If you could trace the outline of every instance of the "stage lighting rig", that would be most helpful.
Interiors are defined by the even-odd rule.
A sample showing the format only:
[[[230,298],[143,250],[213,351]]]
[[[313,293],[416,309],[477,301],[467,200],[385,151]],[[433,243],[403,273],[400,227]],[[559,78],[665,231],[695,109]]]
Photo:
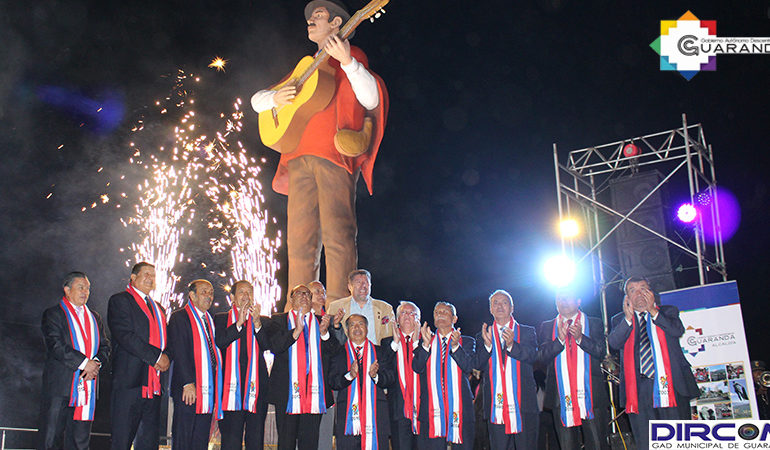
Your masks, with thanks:
[[[576,266],[573,260],[564,255],[556,255],[546,260],[546,261],[543,267],[543,273],[547,281],[552,285],[556,287],[564,287],[568,285],[574,280],[576,273]]]
[[[577,221],[571,218],[563,219],[559,224],[559,229],[561,237],[567,239],[572,239],[576,237],[580,234],[580,227]]]

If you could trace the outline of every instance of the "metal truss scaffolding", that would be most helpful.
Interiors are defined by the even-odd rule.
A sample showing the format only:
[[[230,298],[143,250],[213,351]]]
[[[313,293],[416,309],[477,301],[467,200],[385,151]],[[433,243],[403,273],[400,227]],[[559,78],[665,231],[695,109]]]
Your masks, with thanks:
[[[701,124],[688,125],[686,116],[682,113],[682,126],[675,129],[593,147],[570,151],[564,164],[560,163],[556,144],[552,145],[557,189],[558,210],[560,222],[568,217],[583,223],[582,238],[567,239],[562,236],[562,253],[570,255],[577,265],[590,258],[594,285],[599,290],[602,318],[606,333],[610,332],[607,305],[607,287],[621,284],[625,276],[618,266],[613,267],[606,257],[607,239],[626,222],[662,240],[696,262],[699,285],[707,284],[710,276],[726,282],[727,277],[719,219],[714,160],[711,146],[707,145]],[[690,203],[694,205],[696,198],[704,193],[712,220],[704,224],[702,213],[698,215],[691,233],[671,237],[650,228],[630,217],[666,184],[677,180],[681,181],[687,176]],[[611,206],[610,195],[606,195],[612,181],[645,170],[658,170],[662,176],[657,185],[626,212],[620,212]],[[614,393],[610,376],[609,381],[613,434],[616,430],[616,410],[613,398]],[[642,150],[636,156],[625,156],[623,149],[628,144],[633,144]],[[706,246],[704,226],[710,227],[710,236],[714,236],[712,245]],[[603,365],[611,358],[607,347],[607,359]]]
[[[569,240],[562,237],[562,250],[578,264],[590,257],[595,286],[599,288],[603,319],[606,328],[608,324],[606,291],[608,286],[622,282],[625,275],[606,261],[607,239],[624,223],[630,223],[663,240],[669,245],[694,260],[697,267],[699,284],[708,284],[710,275],[726,282],[727,278],[719,220],[714,161],[711,146],[707,145],[701,124],[688,125],[686,116],[682,113],[682,126],[675,129],[602,145],[570,151],[565,163],[560,163],[556,144],[553,145],[559,219],[573,218],[583,223],[583,238]],[[712,221],[704,223],[701,213],[696,220],[691,235],[666,236],[629,217],[656,192],[669,182],[679,179],[683,181],[685,175],[687,179],[690,203],[695,204],[696,197],[706,193]],[[621,213],[612,207],[605,192],[613,180],[641,171],[657,169],[663,176],[656,186],[627,212]],[[631,142],[642,150],[637,156],[624,156],[623,148]],[[713,245],[706,245],[704,226],[710,227],[710,235],[715,237]]]

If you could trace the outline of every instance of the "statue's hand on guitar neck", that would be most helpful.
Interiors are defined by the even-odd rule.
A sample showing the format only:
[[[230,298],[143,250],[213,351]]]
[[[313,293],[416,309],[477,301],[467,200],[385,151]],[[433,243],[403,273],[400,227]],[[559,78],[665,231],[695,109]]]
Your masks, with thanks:
[[[342,39],[334,33],[328,37],[324,46],[323,47],[327,54],[342,64],[346,66],[352,62],[350,44],[347,39]]]
[[[277,107],[280,107],[290,103],[294,100],[297,92],[296,86],[292,85],[285,85],[276,91],[273,97],[273,101]]]

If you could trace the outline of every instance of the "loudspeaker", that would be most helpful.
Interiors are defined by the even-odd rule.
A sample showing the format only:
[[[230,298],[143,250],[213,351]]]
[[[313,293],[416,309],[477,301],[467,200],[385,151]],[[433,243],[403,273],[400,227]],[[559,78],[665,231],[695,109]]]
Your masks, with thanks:
[[[630,215],[629,218],[665,236],[666,234],[666,224],[664,215],[661,207],[654,207],[652,208],[640,208]],[[624,221],[615,232],[617,237],[618,242],[629,243],[652,239],[661,239],[648,231],[628,221]],[[618,217],[617,221],[621,220]]]
[[[675,289],[675,285],[667,242],[635,224],[624,221],[615,232],[621,269],[625,276],[643,276],[648,278],[654,291],[659,292]],[[657,171],[648,171],[610,181],[610,191],[613,209],[624,214],[635,207],[659,183],[661,176]],[[663,193],[659,189],[628,217],[666,237],[666,223],[663,207]],[[616,218],[616,224],[621,218]]]
[[[645,276],[668,273],[672,270],[666,242],[661,239],[651,239],[634,243],[622,243],[618,245],[621,266],[624,273],[628,274]]]
[[[661,181],[661,174],[657,171],[647,171],[634,174],[629,176],[617,178],[610,181],[610,190],[613,209],[620,212],[628,212],[642,200]],[[644,202],[641,208],[660,207],[662,203],[661,187],[653,195]]]

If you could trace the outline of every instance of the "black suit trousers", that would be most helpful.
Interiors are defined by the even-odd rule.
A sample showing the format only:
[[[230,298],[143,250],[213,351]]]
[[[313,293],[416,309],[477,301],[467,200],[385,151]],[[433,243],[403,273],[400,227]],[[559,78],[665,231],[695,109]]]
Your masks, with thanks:
[[[77,421],[73,419],[75,407],[69,407],[69,396],[54,396],[44,398],[41,407],[40,415],[39,448],[47,450],[64,448],[81,450],[89,448],[91,425],[92,421]]]
[[[161,397],[157,396],[152,399],[141,398],[141,387],[127,389],[113,388],[111,400],[112,440],[111,450],[129,450],[133,442],[134,450],[157,450],[159,446]]]
[[[322,414],[287,414],[285,410],[280,410],[276,405],[276,421],[278,436],[278,449],[281,450],[317,450],[319,439],[319,430]]]
[[[539,425],[539,413],[533,413],[521,412],[522,422],[522,430],[520,433],[512,434],[505,434],[505,425],[499,424],[488,423],[489,436],[491,449],[511,450],[516,449],[520,450],[525,449],[537,449]]]
[[[411,421],[404,417],[396,420],[391,420],[391,437],[390,435],[392,450],[410,450],[417,449],[418,436],[414,434],[413,435]],[[397,387],[390,389],[399,389]]]
[[[649,434],[649,420],[678,420],[689,419],[688,415],[683,417],[678,407],[660,408],[653,408],[653,380],[645,377],[637,377],[638,406],[639,414],[628,414],[628,416],[637,447],[640,450],[648,448]],[[689,403],[688,399],[681,397],[677,395],[676,400],[678,405],[683,402]]]
[[[587,450],[604,450],[609,449],[609,445],[607,441],[607,434],[608,422],[606,412],[602,411],[595,407],[594,410],[594,419],[582,419],[582,426],[565,427],[562,423],[559,410],[553,410],[553,419],[556,432],[561,448],[567,449],[574,448],[580,448],[580,432],[582,431],[584,447]]]
[[[207,450],[208,446],[211,427],[212,414],[195,414],[195,406],[187,406],[180,400],[174,399],[174,406],[172,430],[172,450]]]
[[[264,429],[267,412],[267,403],[261,402],[257,404],[256,413],[240,411],[224,411],[224,415],[223,419],[219,420],[219,428],[221,435],[221,450],[230,450],[243,449],[242,445],[244,440],[244,426],[245,428],[245,448],[248,450],[258,450],[263,448],[264,440]]]

